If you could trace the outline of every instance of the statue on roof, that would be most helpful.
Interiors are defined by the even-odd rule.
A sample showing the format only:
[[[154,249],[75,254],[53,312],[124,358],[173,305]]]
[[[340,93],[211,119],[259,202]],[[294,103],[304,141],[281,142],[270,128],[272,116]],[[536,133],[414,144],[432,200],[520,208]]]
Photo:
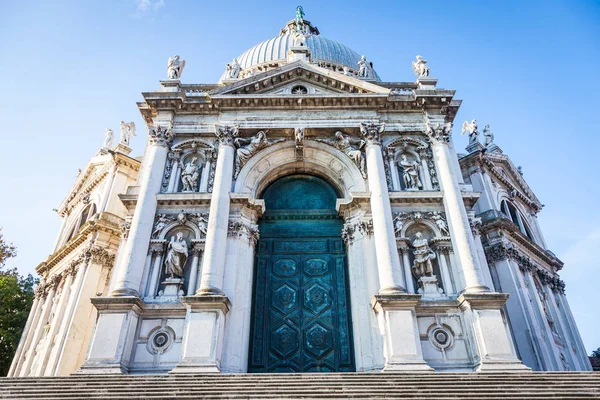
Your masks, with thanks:
[[[373,76],[373,67],[372,62],[368,62],[366,59],[366,56],[363,55],[358,63],[359,67],[358,76],[360,78],[372,78]]]
[[[418,55],[416,57],[417,61],[416,62],[412,61],[412,67],[413,71],[417,77],[418,78],[424,77],[428,77],[430,72],[430,68],[426,65],[427,61],[422,58],[422,56]]]
[[[461,135],[464,135],[467,131],[469,135],[469,144],[477,143],[479,134],[476,120],[475,119],[470,122],[466,121],[464,122],[462,126],[462,130]]]
[[[232,62],[227,64],[226,65],[226,79],[238,79],[241,69],[241,67],[236,58],[234,58]]]
[[[103,148],[109,149],[112,145],[114,133],[113,133],[112,129],[108,128],[106,128],[105,137],[103,145]]]
[[[120,128],[121,134],[120,139],[120,143],[124,145],[129,146],[130,141],[132,136],[136,136],[136,130],[135,123],[132,121],[128,123],[123,122],[125,121],[120,121]]]
[[[168,63],[167,69],[168,73],[168,79],[180,79],[183,70],[185,65],[185,60],[180,59],[180,55],[176,55],[169,58]]]
[[[484,127],[483,131],[484,141],[484,145],[486,148],[492,146],[494,143],[494,135],[492,131],[491,133],[490,126],[489,124]]]
[[[303,10],[302,6],[298,6],[296,10],[295,22],[296,24],[296,31],[299,32],[303,32],[304,30],[304,18],[303,18],[305,14]]]

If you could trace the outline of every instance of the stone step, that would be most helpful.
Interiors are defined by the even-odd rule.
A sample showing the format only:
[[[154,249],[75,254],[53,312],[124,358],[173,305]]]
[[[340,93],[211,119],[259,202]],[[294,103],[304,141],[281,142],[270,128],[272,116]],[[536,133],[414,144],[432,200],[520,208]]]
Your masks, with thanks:
[[[367,399],[465,399],[504,399],[508,397],[518,399],[569,399],[600,398],[600,373],[446,373],[404,374],[398,373],[338,373],[334,374],[256,374],[150,375],[84,375],[64,377],[0,378],[0,399],[38,399],[42,400],[73,399],[138,399],[143,400],[166,399]]]

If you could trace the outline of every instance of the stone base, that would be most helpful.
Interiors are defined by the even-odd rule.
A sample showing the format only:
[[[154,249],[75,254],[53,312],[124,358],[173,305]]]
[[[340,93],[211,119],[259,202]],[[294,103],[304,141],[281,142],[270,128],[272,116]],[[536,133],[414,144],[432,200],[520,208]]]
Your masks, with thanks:
[[[435,90],[437,83],[437,79],[426,76],[424,77],[419,77],[417,80],[417,84],[419,85],[418,89],[423,90]]]
[[[475,143],[470,143],[466,148],[466,150],[470,153],[475,153],[473,152],[484,150],[485,148],[482,144],[478,142],[473,142]]]
[[[220,372],[222,346],[224,338],[225,322],[225,316],[231,307],[228,297],[221,295],[192,296],[182,297],[181,301],[187,308],[183,338],[181,360],[170,374],[187,373],[216,373]]]
[[[445,297],[442,289],[438,285],[438,281],[435,276],[429,277],[424,276],[419,279],[420,288],[418,289],[418,293],[423,295],[423,298],[438,298]]]
[[[118,143],[114,148],[113,146],[113,151],[119,153],[126,155],[130,154],[132,150],[133,149],[123,143]]]
[[[184,280],[180,278],[168,278],[161,283],[164,285],[164,289],[158,293],[157,301],[175,301],[184,295],[183,287],[184,283]]]
[[[419,371],[424,372],[433,370],[423,359],[415,308],[421,298],[421,295],[403,293],[399,294],[375,295],[372,301],[372,308],[377,314],[380,330],[384,338],[384,353],[386,361],[383,371],[388,372],[404,371],[409,372]]]
[[[486,147],[485,147],[487,152],[498,153],[498,154],[502,154],[503,152],[496,144],[492,143],[492,144]]]

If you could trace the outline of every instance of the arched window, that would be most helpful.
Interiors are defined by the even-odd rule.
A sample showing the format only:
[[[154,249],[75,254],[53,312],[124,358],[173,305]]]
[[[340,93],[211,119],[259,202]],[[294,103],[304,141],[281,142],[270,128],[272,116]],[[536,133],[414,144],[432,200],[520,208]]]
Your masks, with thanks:
[[[525,220],[525,219],[513,204],[505,200],[502,200],[501,205],[501,209],[502,213],[516,225],[518,226],[520,231],[530,239],[534,242],[534,237],[530,228]]]
[[[72,226],[72,227],[65,239],[64,243],[68,242],[71,239],[76,235],[81,227],[92,217],[96,214],[96,204],[92,203],[84,208],[82,212],[80,213],[78,218]]]

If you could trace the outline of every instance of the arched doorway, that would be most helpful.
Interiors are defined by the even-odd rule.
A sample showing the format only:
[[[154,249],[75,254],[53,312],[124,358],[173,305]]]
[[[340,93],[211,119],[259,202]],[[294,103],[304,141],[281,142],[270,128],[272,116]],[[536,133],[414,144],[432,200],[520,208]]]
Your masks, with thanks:
[[[263,194],[266,210],[259,223],[260,235],[255,258],[251,334],[248,372],[326,372],[355,370],[352,343],[350,310],[345,250],[341,235],[343,222],[335,211],[336,193],[329,184],[317,177],[305,175],[293,175],[280,179],[269,186]]]

